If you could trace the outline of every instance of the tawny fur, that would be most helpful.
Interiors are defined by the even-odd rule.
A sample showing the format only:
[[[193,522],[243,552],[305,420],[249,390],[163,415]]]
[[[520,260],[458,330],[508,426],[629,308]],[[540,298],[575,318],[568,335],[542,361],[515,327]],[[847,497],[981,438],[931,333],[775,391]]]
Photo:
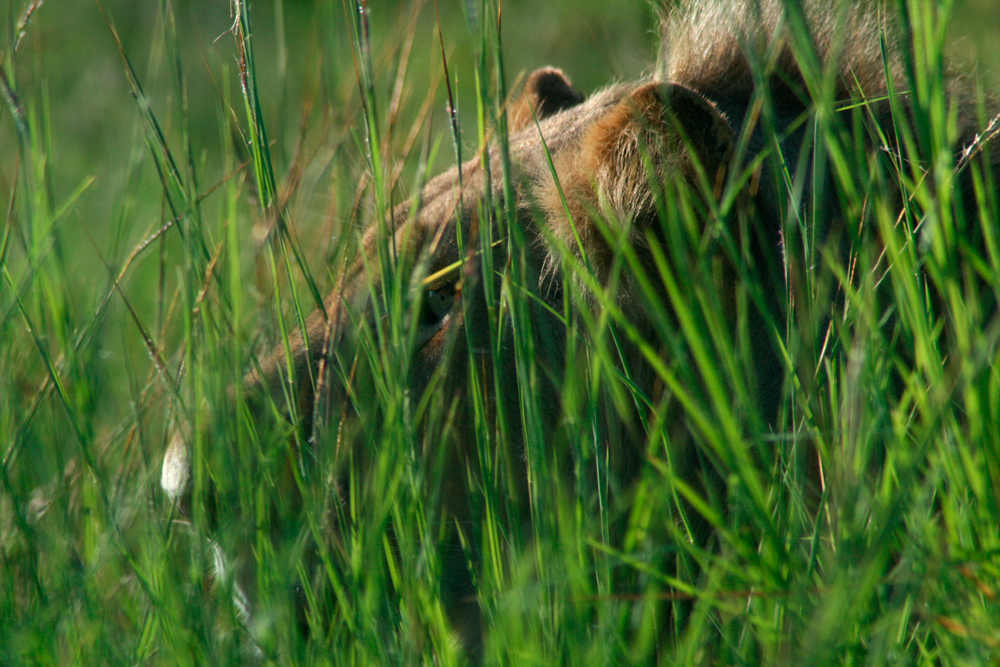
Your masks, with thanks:
[[[656,71],[658,80],[680,82],[711,97],[750,99],[765,72],[777,72],[801,84],[797,54],[814,54],[822,73],[837,72],[838,84],[835,94],[839,98],[852,97],[859,93],[872,98],[886,93],[886,75],[903,82],[898,30],[880,7],[868,2],[819,2],[789,3],[782,0],[754,0],[744,3],[734,3],[723,0],[708,0],[689,4],[684,11],[667,12],[662,19],[662,44]],[[797,43],[794,35],[801,26],[809,35],[808,43]],[[797,10],[798,16],[786,14],[786,6]],[[887,54],[888,72],[883,61],[883,53]]]

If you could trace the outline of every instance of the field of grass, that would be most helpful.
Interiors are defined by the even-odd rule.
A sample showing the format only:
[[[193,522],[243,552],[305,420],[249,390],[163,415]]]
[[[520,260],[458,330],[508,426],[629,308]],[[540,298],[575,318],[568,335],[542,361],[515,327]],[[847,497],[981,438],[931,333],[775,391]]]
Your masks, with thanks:
[[[788,357],[779,421],[762,430],[741,374],[747,352],[719,320],[719,295],[705,295],[698,267],[674,267],[680,284],[661,320],[682,323],[662,338],[675,354],[660,379],[676,393],[694,444],[724,482],[704,489],[670,467],[671,421],[652,408],[643,426],[645,465],[630,489],[610,489],[598,414],[648,402],[622,371],[615,352],[629,325],[609,300],[604,317],[566,306],[571,328],[559,442],[548,442],[527,339],[514,340],[523,395],[503,409],[520,412],[531,480],[530,522],[515,522],[518,461],[489,417],[488,392],[472,385],[479,470],[458,471],[474,484],[466,525],[455,530],[440,510],[448,460],[433,449],[449,406],[404,392],[409,356],[405,295],[385,300],[389,322],[359,352],[378,370],[359,391],[371,392],[380,424],[364,482],[351,481],[349,499],[334,503],[331,479],[352,468],[337,458],[333,427],[317,453],[280,418],[245,419],[229,393],[261,354],[285,342],[357,253],[357,233],[439,170],[472,156],[492,129],[502,95],[538,65],[561,66],[584,92],[651,72],[657,40],[655,10],[644,2],[504,1],[498,38],[499,2],[372,2],[277,0],[232,8],[225,2],[74,2],[12,0],[0,16],[0,552],[0,665],[466,664],[447,614],[465,601],[450,572],[469,569],[488,625],[484,664],[845,664],[988,664],[1000,658],[1000,317],[999,201],[989,186],[980,188],[979,211],[958,215],[949,193],[956,164],[946,148],[926,175],[914,164],[872,159],[830,114],[814,130],[845,209],[863,221],[850,238],[858,274],[848,274],[839,250],[797,239],[812,271],[800,278],[787,322],[776,323]],[[972,63],[982,54],[984,82],[995,80],[991,3],[934,7],[908,4],[919,105],[917,145],[945,147],[952,132],[938,67],[945,52]],[[180,525],[159,486],[160,462],[172,427],[195,424],[193,528]],[[233,578],[218,575],[213,542],[247,568],[257,614],[241,617]],[[530,326],[518,299],[518,255],[501,271],[509,318]],[[281,480],[281,464],[309,450],[316,458]],[[789,213],[789,230],[809,230],[810,206]],[[587,285],[587,270],[568,255],[564,271]],[[450,98],[458,108],[459,142],[445,110]],[[743,300],[770,286],[749,283],[738,290]],[[324,540],[330,522],[350,529]],[[677,228],[693,221],[679,205]],[[893,187],[908,194],[903,215]]]

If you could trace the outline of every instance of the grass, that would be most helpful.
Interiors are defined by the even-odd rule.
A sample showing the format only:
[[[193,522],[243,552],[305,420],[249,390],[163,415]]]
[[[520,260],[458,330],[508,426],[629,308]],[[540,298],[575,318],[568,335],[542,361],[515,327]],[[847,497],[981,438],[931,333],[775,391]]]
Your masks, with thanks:
[[[505,265],[480,253],[493,363],[512,360],[521,393],[509,400],[491,400],[499,379],[471,372],[467,378],[474,464],[456,471],[444,443],[462,420],[444,392],[406,392],[417,325],[406,315],[430,267],[406,265],[384,241],[370,260],[381,279],[372,301],[378,314],[359,336],[357,375],[348,383],[358,419],[336,415],[303,435],[283,415],[250,415],[241,377],[274,344],[285,346],[357,253],[357,232],[487,140],[504,145],[497,112],[521,72],[549,62],[564,67],[584,91],[617,77],[638,77],[652,57],[653,12],[645,5],[552,3],[545,17],[528,3],[371,4],[365,16],[351,3],[225,6],[163,2],[136,18],[127,3],[79,4],[60,17],[49,4],[9,8],[0,50],[0,201],[6,219],[0,248],[0,662],[10,664],[225,664],[258,659],[285,664],[463,664],[448,618],[466,584],[453,574],[474,560],[473,586],[491,627],[482,659],[489,664],[983,664],[998,659],[998,481],[1000,481],[997,193],[974,161],[978,211],[961,211],[951,195],[953,118],[942,94],[948,7],[907,6],[916,102],[912,137],[898,125],[905,156],[925,156],[920,163],[868,152],[819,93],[823,110],[810,133],[849,220],[844,244],[816,237],[815,209],[794,172],[782,174],[790,261],[805,267],[772,324],[785,347],[780,417],[764,429],[746,376],[752,366],[745,320],[733,337],[701,247],[701,203],[667,184],[660,215],[673,236],[647,277],[628,246],[615,248],[620,276],[632,276],[653,319],[653,333],[637,330],[582,257],[568,247],[560,272],[570,280],[553,317],[575,334],[568,337],[556,434],[546,426],[546,371],[533,329],[541,326],[526,247],[511,213],[487,201],[481,211],[498,219],[464,242],[490,249],[504,246]],[[234,578],[212,575],[216,557],[204,531],[172,524],[158,465],[171,428],[192,424],[196,525],[213,527],[211,537],[253,568],[243,582],[261,611],[246,621],[233,603]],[[613,443],[599,437],[603,415],[640,415],[644,466],[626,490]],[[620,359],[634,348],[654,366],[673,402],[656,401]],[[676,458],[681,443],[692,441],[725,486],[700,485]],[[744,267],[734,300],[746,311],[775,288]],[[473,487],[457,523],[441,510],[455,474]],[[519,499],[521,454],[510,447],[509,423],[523,429],[530,503]],[[362,464],[332,444],[365,433],[364,480],[349,477]],[[716,221],[738,218],[736,199],[725,197],[710,214]],[[332,481],[340,476],[349,495],[335,503]]]

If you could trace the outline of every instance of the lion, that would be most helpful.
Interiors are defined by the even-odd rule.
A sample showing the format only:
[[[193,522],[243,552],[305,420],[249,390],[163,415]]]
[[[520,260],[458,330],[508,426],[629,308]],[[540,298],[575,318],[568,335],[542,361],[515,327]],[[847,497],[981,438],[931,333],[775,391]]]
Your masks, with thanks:
[[[575,471],[572,455],[556,461],[568,477],[578,474],[628,508],[630,490],[651,458],[667,457],[673,474],[700,495],[723,493],[727,471],[754,463],[713,449],[703,406],[729,394],[753,397],[732,408],[739,423],[718,428],[723,437],[751,437],[780,430],[781,401],[796,361],[783,358],[782,336],[805,272],[813,270],[792,239],[795,218],[810,220],[812,238],[846,263],[850,257],[850,215],[837,198],[835,176],[815,142],[818,116],[840,110],[832,124],[847,136],[862,136],[871,155],[905,155],[898,128],[915,114],[897,34],[887,21],[851,4],[837,10],[817,2],[790,14],[778,0],[731,7],[720,1],[670,11],[663,20],[663,46],[653,75],[583,95],[558,68],[542,68],[529,75],[503,121],[510,138],[429,181],[419,192],[372,223],[360,240],[359,257],[291,340],[260,359],[238,392],[255,418],[279,411],[290,426],[281,437],[296,442],[280,465],[301,466],[302,448],[333,472],[313,475],[331,488],[334,506],[364,480],[376,455],[370,447],[392,429],[401,428],[439,474],[433,494],[442,539],[458,556],[444,561],[446,606],[471,655],[482,645],[483,622],[473,583],[477,548],[463,527],[473,524],[474,483],[487,474],[481,441],[505,448],[503,484],[512,499],[502,520],[530,523],[539,481],[535,467],[547,444],[570,441],[575,408],[563,385],[584,338],[589,349],[612,350],[616,376],[594,390],[599,411],[590,418],[605,466],[598,480]],[[176,429],[164,458],[161,485],[183,515],[192,515],[191,429]],[[953,151],[958,160],[975,158],[983,146],[970,93],[956,79],[947,85],[959,111]],[[687,312],[677,274],[691,271],[707,299],[704,313]],[[406,384],[392,411],[372,397],[382,375]],[[286,474],[280,493],[300,497],[302,470]],[[705,349],[690,351],[691,331],[714,332]],[[581,333],[573,324],[604,317],[612,322]],[[335,541],[344,512],[335,508],[327,530]],[[972,183],[959,179],[960,201],[973,203]],[[707,520],[689,530],[702,543],[711,529]],[[686,371],[675,372],[670,364],[679,355],[689,355]],[[252,614],[254,594],[240,592],[241,608]],[[670,451],[653,445],[653,428]],[[812,86],[817,79],[833,83],[822,91]]]

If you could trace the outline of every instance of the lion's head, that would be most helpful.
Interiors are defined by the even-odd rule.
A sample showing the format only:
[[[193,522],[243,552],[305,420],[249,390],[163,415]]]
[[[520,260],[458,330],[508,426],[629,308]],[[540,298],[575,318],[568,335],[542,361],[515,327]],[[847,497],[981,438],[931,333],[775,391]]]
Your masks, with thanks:
[[[675,392],[656,372],[677,342],[663,339],[664,327],[676,327],[662,265],[684,256],[688,271],[699,270],[723,323],[737,317],[735,261],[753,239],[718,208],[729,174],[737,129],[712,101],[684,85],[648,82],[615,85],[585,99],[558,69],[534,71],[509,111],[509,141],[439,175],[383,219],[375,220],[360,240],[358,255],[305,326],[252,370],[239,390],[258,417],[277,409],[292,426],[293,453],[279,455],[280,465],[303,470],[275,475],[287,481],[302,475],[328,476],[338,505],[352,484],[361,487],[377,454],[371,449],[387,437],[405,438],[429,471],[442,525],[470,526],[470,490],[485,482],[506,486],[512,502],[502,510],[510,522],[527,520],[537,478],[533,464],[580,437],[581,423],[592,436],[600,471],[585,471],[607,499],[623,497],[647,452],[646,424],[652,419],[676,419],[674,434],[684,431]],[[598,345],[610,366],[595,373],[594,397],[602,408],[591,415],[572,414],[574,398],[563,392],[568,363],[581,362]],[[176,431],[163,465],[163,488],[190,514],[190,431]],[[678,222],[676,204],[705,221],[699,229],[668,229],[664,221]],[[671,465],[688,469],[694,461],[678,435]],[[561,455],[558,467],[569,471],[582,463]],[[450,535],[445,541],[468,543],[469,535]],[[503,449],[484,457],[484,448]]]
[[[374,500],[407,486],[433,509],[419,516],[422,534],[438,546],[442,593],[454,622],[474,649],[480,621],[473,580],[484,540],[495,549],[504,539],[478,533],[485,514],[508,526],[532,524],[552,487],[572,486],[588,507],[613,508],[604,528],[614,534],[618,517],[628,517],[627,541],[645,539],[650,522],[630,514],[629,495],[647,465],[678,483],[668,493],[680,519],[664,532],[697,543],[703,534],[696,515],[713,515],[707,500],[728,472],[752,469],[754,457],[733,443],[774,426],[788,364],[779,341],[800,272],[813,269],[783,245],[786,220],[809,208],[809,243],[834,239],[828,258],[838,259],[836,232],[844,217],[813,138],[813,102],[790,50],[768,43],[778,9],[773,11],[755,24],[762,52],[755,61],[742,50],[755,41],[724,28],[699,31],[716,14],[675,21],[674,51],[665,50],[658,77],[612,86],[585,98],[558,69],[536,70],[498,125],[499,141],[417,189],[401,205],[380,208],[325,301],[279,349],[262,358],[234,392],[255,424],[268,414],[280,414],[276,444],[260,456],[269,467],[260,477],[280,498],[269,507],[278,517],[257,514],[247,521],[255,528],[291,525],[290,550],[315,551],[316,576],[301,567],[294,576],[306,587],[310,576],[336,578],[337,558],[361,511],[376,512],[387,535],[379,546],[392,552],[404,517]],[[847,136],[877,134],[894,123],[884,81],[898,64],[878,56],[870,25],[862,22],[848,36],[834,95],[861,100],[839,121]],[[190,429],[177,429],[163,465],[162,487],[191,514]],[[502,504],[481,500],[481,489],[502,490]]]

